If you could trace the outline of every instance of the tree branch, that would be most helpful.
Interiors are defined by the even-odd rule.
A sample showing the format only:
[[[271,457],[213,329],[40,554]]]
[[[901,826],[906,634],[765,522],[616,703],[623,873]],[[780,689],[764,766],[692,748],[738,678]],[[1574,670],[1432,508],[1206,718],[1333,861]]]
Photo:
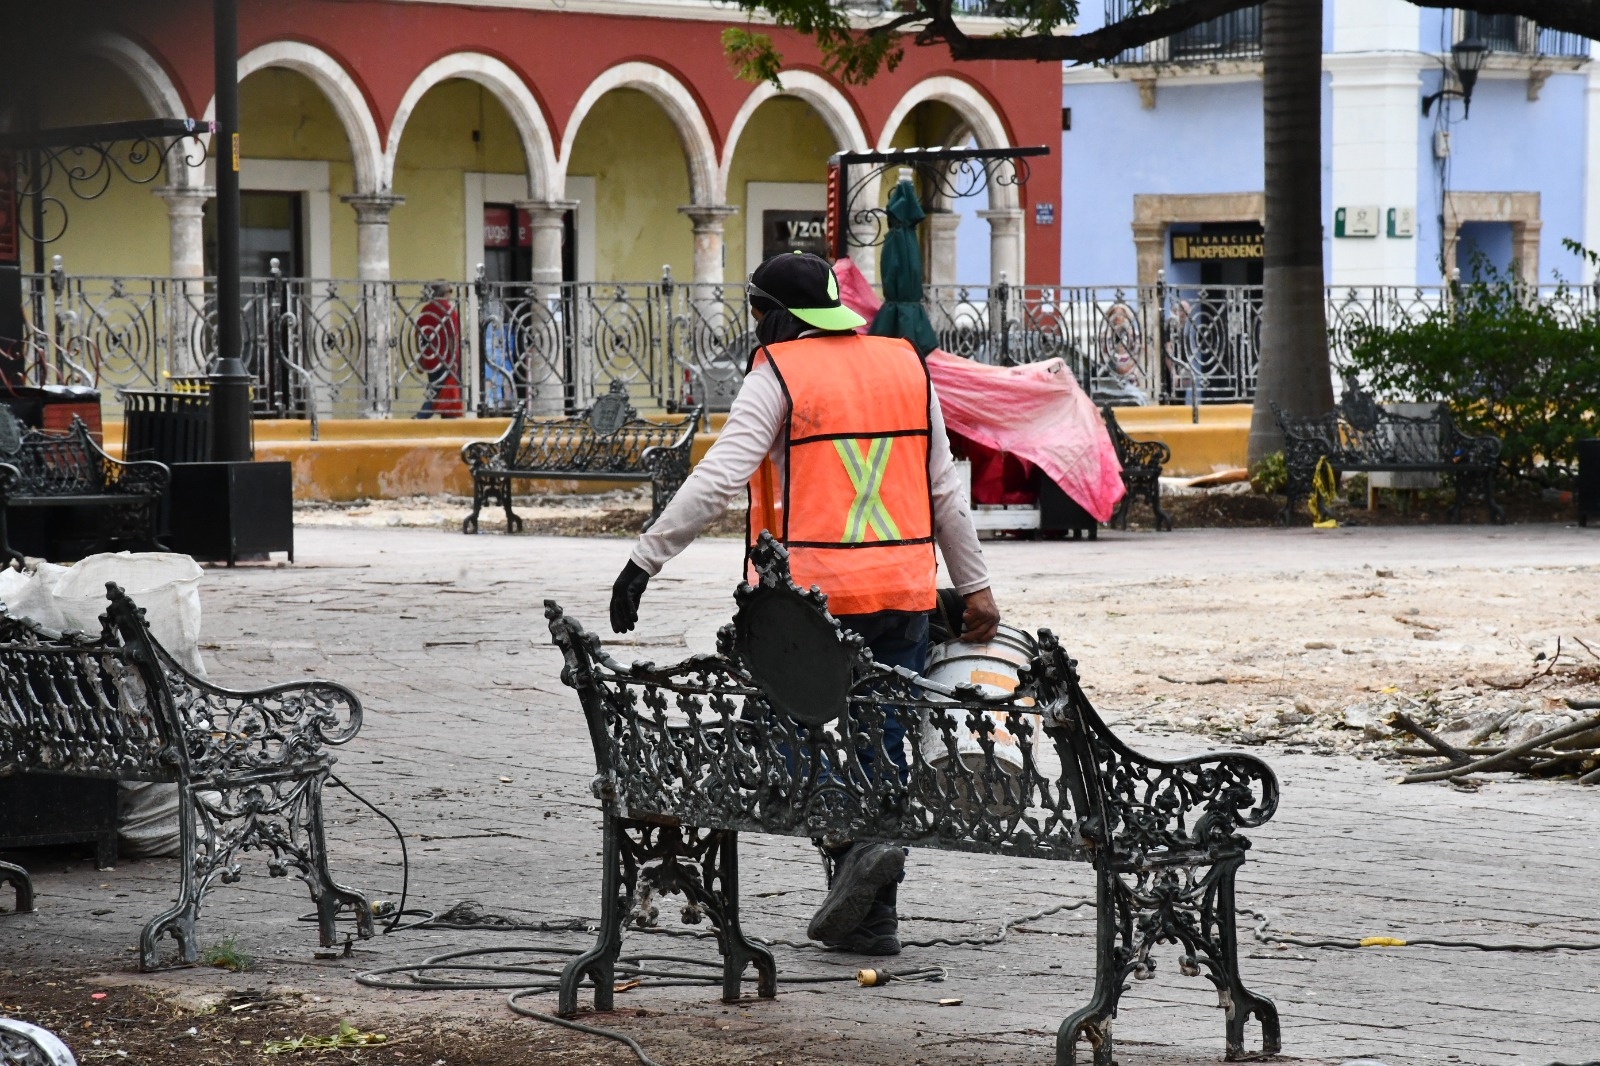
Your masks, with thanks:
[[[949,15],[949,4],[937,5],[946,13],[943,18],[930,12],[930,22],[918,37],[919,43],[945,42],[955,60],[1028,60],[1090,63],[1108,60],[1132,48],[1166,37],[1215,18],[1258,4],[1261,0],[1187,0],[1113,23],[1085,34],[1012,36],[974,38],[966,35]],[[926,13],[931,4],[920,5]]]
[[[1408,0],[1415,6],[1427,8],[1457,8],[1483,14],[1517,15],[1531,20],[1542,28],[1577,34],[1592,39],[1600,39],[1600,5],[1591,0]]]

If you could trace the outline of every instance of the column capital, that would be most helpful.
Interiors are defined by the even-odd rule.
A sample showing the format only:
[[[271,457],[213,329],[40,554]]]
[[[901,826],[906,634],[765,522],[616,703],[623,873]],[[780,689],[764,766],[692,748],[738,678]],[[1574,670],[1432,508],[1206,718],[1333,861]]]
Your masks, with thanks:
[[[728,218],[738,213],[739,209],[736,205],[711,205],[691,204],[678,207],[678,211],[689,217],[696,231],[713,231],[720,232]]]
[[[405,197],[388,194],[344,194],[340,196],[341,202],[348,204],[356,211],[358,223],[387,223],[389,213],[396,207],[405,204]]]
[[[1025,215],[1021,208],[989,208],[976,211],[975,216],[991,223],[1020,223]]]
[[[957,213],[945,210],[928,211],[924,220],[927,224],[930,231],[946,232],[956,230],[960,225],[962,216]]]
[[[577,208],[580,202],[573,200],[514,200],[513,207],[529,214],[530,222],[537,225],[541,222],[562,222],[566,213]]]
[[[151,188],[151,192],[172,207],[186,206],[190,204],[203,207],[204,202],[217,194],[214,186],[192,186],[167,184]]]

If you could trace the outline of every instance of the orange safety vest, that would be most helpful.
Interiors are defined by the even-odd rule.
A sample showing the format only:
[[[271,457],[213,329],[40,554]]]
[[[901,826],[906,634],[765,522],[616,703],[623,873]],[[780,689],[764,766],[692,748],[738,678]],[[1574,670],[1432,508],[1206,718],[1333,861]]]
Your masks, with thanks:
[[[753,366],[770,361],[784,391],[789,411],[782,435],[785,477],[768,457],[750,483],[749,542],[765,528],[787,546],[793,582],[803,588],[818,586],[829,596],[829,610],[837,616],[887,611],[929,611],[936,606],[936,569],[929,463],[932,391],[927,369],[910,344],[899,339],[854,335],[809,338],[771,345],[757,352]]]

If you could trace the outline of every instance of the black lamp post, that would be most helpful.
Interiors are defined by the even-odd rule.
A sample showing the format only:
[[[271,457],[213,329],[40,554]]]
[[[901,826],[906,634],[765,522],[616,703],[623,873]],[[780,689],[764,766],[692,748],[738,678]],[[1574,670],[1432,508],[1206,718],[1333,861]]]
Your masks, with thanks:
[[[241,358],[241,346],[239,136],[236,0],[214,0],[214,59],[216,107],[215,160],[217,199],[217,288],[216,295],[217,341],[216,360],[210,374],[212,433],[211,460],[234,462],[252,459],[250,393],[251,377]]]
[[[1452,48],[1452,67],[1457,81],[1461,87],[1459,91],[1446,87],[1422,99],[1422,113],[1424,117],[1428,116],[1434,103],[1446,97],[1454,96],[1463,99],[1464,117],[1469,117],[1471,96],[1488,51],[1487,45],[1474,37],[1456,43]]]

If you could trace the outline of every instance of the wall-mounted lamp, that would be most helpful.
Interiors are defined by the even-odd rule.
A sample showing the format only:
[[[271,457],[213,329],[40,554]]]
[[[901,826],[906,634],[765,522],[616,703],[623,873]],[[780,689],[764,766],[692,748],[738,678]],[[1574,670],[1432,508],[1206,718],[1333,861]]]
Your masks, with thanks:
[[[1455,43],[1451,50],[1452,58],[1451,65],[1460,89],[1443,88],[1439,91],[1422,98],[1422,116],[1429,116],[1433,104],[1443,98],[1452,96],[1462,98],[1464,107],[1464,117],[1469,117],[1471,96],[1488,51],[1487,46],[1475,37]]]

